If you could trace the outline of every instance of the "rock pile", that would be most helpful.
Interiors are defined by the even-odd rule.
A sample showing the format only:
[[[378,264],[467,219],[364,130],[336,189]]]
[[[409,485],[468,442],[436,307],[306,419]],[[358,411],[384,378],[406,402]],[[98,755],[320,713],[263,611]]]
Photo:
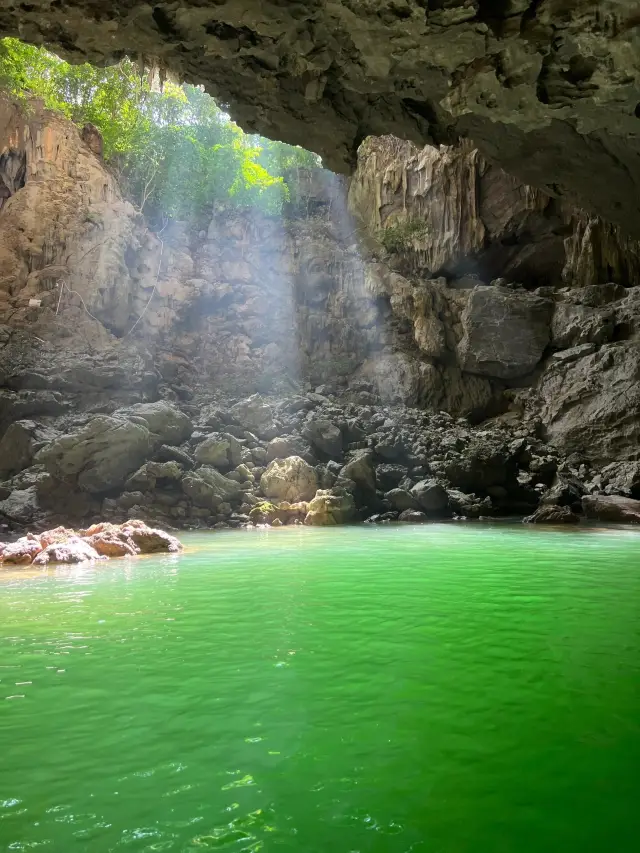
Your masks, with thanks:
[[[0,563],[9,564],[45,566],[50,563],[79,563],[87,561],[105,560],[111,557],[136,556],[142,554],[165,552],[173,553],[180,551],[182,547],[178,539],[161,530],[148,527],[143,521],[131,520],[121,525],[102,522],[94,525],[85,530],[75,530],[59,527],[38,534],[30,533],[11,543],[0,543]]]

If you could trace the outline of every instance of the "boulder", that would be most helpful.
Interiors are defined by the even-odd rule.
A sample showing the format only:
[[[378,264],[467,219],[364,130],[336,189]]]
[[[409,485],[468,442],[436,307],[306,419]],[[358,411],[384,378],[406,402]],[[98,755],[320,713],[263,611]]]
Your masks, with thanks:
[[[123,417],[145,425],[149,432],[153,434],[161,444],[178,445],[190,437],[193,431],[193,425],[189,417],[167,401],[158,401],[151,403],[140,403],[115,411],[114,417]]]
[[[640,498],[640,462],[635,461],[633,462],[624,462],[612,463],[606,466],[601,470],[603,481],[607,483],[608,489],[612,489],[635,498]]]
[[[407,476],[408,470],[405,466],[392,464],[379,464],[376,469],[376,478],[379,488],[384,492],[388,491],[397,487],[402,480]]]
[[[280,459],[292,456],[304,456],[309,453],[310,449],[308,445],[300,437],[294,436],[280,436],[271,440],[268,444],[266,450],[266,456],[261,459],[255,461],[265,461],[269,462],[275,459]]]
[[[276,433],[272,408],[258,393],[235,404],[230,411],[234,419],[243,427],[255,433],[262,438],[273,438]]]
[[[315,526],[330,526],[348,523],[356,519],[356,506],[352,495],[344,489],[334,488],[330,490],[318,490],[315,496],[309,503],[308,512],[305,518],[305,524]]]
[[[171,480],[176,481],[180,480],[183,474],[183,470],[182,465],[175,461],[162,462],[150,461],[141,466],[126,482],[126,488],[131,491],[139,490],[148,491],[155,489],[158,480]]]
[[[491,515],[493,511],[491,498],[487,496],[482,499],[478,498],[475,494],[467,494],[455,489],[448,489],[447,492],[450,507],[455,514],[467,518],[478,518],[481,516]]]
[[[75,564],[90,561],[104,560],[108,557],[99,554],[88,541],[77,536],[70,536],[66,542],[62,543],[56,543],[49,545],[38,553],[33,560],[33,565],[46,565],[50,563],[70,563]]]
[[[427,515],[423,512],[415,510],[407,509],[400,513],[398,517],[398,521],[410,523],[424,523],[428,521]]]
[[[137,520],[132,520],[121,525],[121,530],[125,537],[131,540],[142,554],[163,552],[174,553],[178,552],[183,548],[178,539],[162,530],[148,527],[144,522]]]
[[[261,478],[260,485],[266,497],[293,502],[310,500],[316,494],[318,479],[316,471],[309,464],[299,457],[295,456],[284,459],[275,459],[267,467]]]
[[[229,479],[215,469],[207,466],[202,466],[196,471],[188,472],[182,480],[182,488],[184,492],[196,505],[212,509],[218,509],[222,503],[235,501],[241,497],[242,492],[238,483]]]
[[[414,496],[407,490],[400,488],[395,488],[385,493],[384,498],[392,508],[400,512],[407,510],[419,511],[419,505]]]
[[[237,467],[242,461],[242,446],[236,438],[230,434],[212,433],[196,446],[195,457],[198,463],[211,465],[223,471]]]
[[[371,451],[367,450],[361,450],[355,452],[352,457],[342,468],[340,472],[341,476],[353,481],[356,485],[360,496],[363,502],[375,496],[376,484],[376,473],[373,462],[373,455]]]
[[[310,443],[314,448],[325,456],[336,460],[342,456],[343,448],[343,438],[340,429],[332,422],[326,419],[314,418],[307,422],[303,430],[303,435]]]
[[[17,489],[12,491],[9,496],[0,502],[0,516],[4,516],[10,520],[19,524],[28,524],[32,523],[40,511],[40,507],[37,490],[36,486],[31,486],[25,489]]]
[[[0,442],[0,480],[8,477],[28,467],[33,459],[37,442],[43,440],[43,436],[37,435],[43,431],[33,420],[18,420],[9,425]]]
[[[550,339],[550,327],[553,305],[551,301],[526,292],[515,292],[498,286],[480,286],[473,288],[461,317],[463,335],[458,346],[458,355],[461,369],[466,372],[504,379],[511,379],[529,374],[539,362]]]
[[[167,445],[161,445],[154,455],[154,460],[160,462],[175,461],[181,464],[185,470],[191,470],[194,466],[194,461],[188,453],[180,448]]]
[[[9,564],[31,564],[36,556],[43,550],[43,546],[39,538],[32,534],[28,534],[12,543],[4,544],[2,554],[2,562]]]
[[[541,504],[551,506],[570,507],[575,510],[580,511],[582,498],[586,492],[585,486],[575,477],[565,474],[557,474],[551,486],[543,494],[541,498]]]
[[[128,476],[140,466],[150,454],[152,443],[149,429],[145,426],[120,417],[98,416],[76,432],[61,436],[36,455],[36,461],[41,462],[56,479],[63,480],[73,477],[81,489],[90,493],[100,493],[123,485]]]
[[[580,517],[572,511],[570,507],[550,504],[546,504],[541,506],[531,515],[524,519],[524,523],[541,524],[576,524],[580,522]]]
[[[411,490],[411,494],[421,510],[425,512],[428,516],[443,516],[450,515],[449,499],[446,490],[434,480],[422,480],[415,485]]]
[[[588,518],[614,523],[640,523],[640,500],[617,495],[587,495],[582,498],[582,508]]]

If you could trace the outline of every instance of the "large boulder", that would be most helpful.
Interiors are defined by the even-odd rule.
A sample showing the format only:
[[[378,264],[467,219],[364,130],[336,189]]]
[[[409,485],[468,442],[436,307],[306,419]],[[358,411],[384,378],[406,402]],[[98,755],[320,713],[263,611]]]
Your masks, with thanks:
[[[19,524],[29,524],[35,520],[40,510],[40,505],[36,486],[30,486],[23,489],[16,489],[11,492],[10,495],[0,502],[0,516],[3,516],[10,520]]]
[[[444,487],[433,480],[422,480],[415,485],[411,490],[411,494],[416,501],[421,510],[431,517],[442,517],[451,514],[448,495]]]
[[[52,440],[56,437],[55,433],[31,420],[17,420],[8,426],[0,442],[0,480],[23,470],[31,464],[36,451],[43,442]]]
[[[461,316],[463,332],[458,348],[459,361],[463,371],[504,379],[511,379],[529,374],[536,367],[550,339],[550,327],[553,305],[550,301],[526,292],[515,292],[498,286],[478,286],[470,293],[466,307]]]
[[[272,461],[262,475],[260,483],[262,491],[269,498],[291,502],[308,501],[315,495],[318,484],[317,473],[314,468],[297,455],[283,459],[276,459]]]
[[[367,450],[361,450],[355,452],[352,457],[343,467],[340,472],[341,476],[353,481],[356,485],[360,499],[366,501],[375,496],[376,484],[376,473],[373,461],[373,455],[371,451]]]
[[[414,496],[407,490],[400,488],[394,488],[385,493],[384,497],[391,508],[400,512],[407,510],[419,511],[420,507]]]
[[[379,464],[376,469],[376,480],[379,487],[383,492],[396,488],[400,483],[408,474],[408,470],[405,466],[394,464]]]
[[[352,495],[347,490],[337,487],[327,490],[318,490],[314,498],[309,502],[307,514],[305,520],[305,524],[315,526],[331,526],[348,523],[356,519],[356,506]]]
[[[198,506],[216,510],[222,503],[238,500],[242,496],[242,491],[238,483],[229,479],[215,469],[208,466],[203,466],[194,471],[187,473],[182,480],[182,488],[185,494]]]
[[[640,523],[640,500],[617,495],[589,495],[582,498],[582,504],[583,510],[588,518],[614,523]]]
[[[47,546],[36,555],[33,560],[33,565],[46,565],[50,563],[69,563],[73,564],[107,559],[106,555],[101,555],[88,541],[77,536],[71,536],[64,542],[51,544]]]
[[[150,454],[153,444],[149,429],[145,425],[120,417],[98,416],[76,432],[61,436],[36,455],[36,461],[44,464],[47,471],[60,481],[73,477],[81,489],[90,493],[100,493],[122,486],[130,474],[137,469]]]
[[[181,464],[175,461],[162,462],[154,461],[148,461],[126,481],[126,488],[131,491],[140,490],[144,490],[149,491],[155,489],[158,480],[165,481],[179,481],[183,473],[183,468]]]
[[[229,434],[212,433],[196,446],[195,457],[199,463],[211,465],[222,470],[228,470],[237,467],[242,461],[242,446],[235,437]]]
[[[626,462],[612,463],[601,470],[603,481],[607,483],[607,490],[614,490],[630,496],[631,497],[640,499],[640,462],[635,461],[633,462]]]
[[[343,448],[343,439],[341,431],[335,424],[326,419],[319,418],[315,418],[308,421],[303,430],[303,435],[315,449],[325,456],[334,459],[338,459],[342,456]]]
[[[257,393],[250,397],[237,403],[231,407],[231,413],[241,426],[263,438],[269,439],[274,437],[276,432],[274,422],[273,411],[270,405]]]
[[[303,457],[309,453],[310,449],[308,445],[300,437],[287,435],[288,436],[278,436],[269,441],[266,450],[266,461],[270,462],[275,459],[281,459],[293,456],[299,456]]]
[[[524,523],[541,524],[576,524],[580,522],[580,517],[568,506],[564,506],[549,504],[543,504],[532,514],[524,519]]]
[[[189,417],[167,401],[158,401],[151,403],[139,403],[116,411],[113,415],[127,418],[145,425],[150,432],[159,439],[159,443],[171,445],[178,445],[190,437],[193,430],[193,425]]]

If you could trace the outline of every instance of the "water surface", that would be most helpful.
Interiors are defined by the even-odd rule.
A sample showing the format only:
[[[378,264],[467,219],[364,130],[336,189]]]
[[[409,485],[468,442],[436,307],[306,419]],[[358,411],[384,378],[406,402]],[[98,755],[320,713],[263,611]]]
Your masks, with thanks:
[[[640,536],[626,531],[590,532],[453,524],[418,527],[366,527],[218,533],[184,536],[188,553],[83,567],[0,573],[0,850],[91,851],[290,851],[294,853],[636,853],[640,832]]]

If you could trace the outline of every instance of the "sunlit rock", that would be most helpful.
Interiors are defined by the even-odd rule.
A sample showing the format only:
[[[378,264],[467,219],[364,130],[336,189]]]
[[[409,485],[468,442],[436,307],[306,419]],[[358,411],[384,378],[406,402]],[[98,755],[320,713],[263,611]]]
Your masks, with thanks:
[[[285,459],[277,459],[270,462],[261,478],[260,484],[263,492],[267,497],[294,503],[300,501],[309,501],[316,493],[318,482],[317,474],[313,467],[299,457],[293,456]]]
[[[356,518],[356,506],[352,495],[344,489],[334,488],[330,490],[318,490],[315,496],[309,503],[308,512],[305,518],[305,524],[313,526],[331,526],[353,522]]]

